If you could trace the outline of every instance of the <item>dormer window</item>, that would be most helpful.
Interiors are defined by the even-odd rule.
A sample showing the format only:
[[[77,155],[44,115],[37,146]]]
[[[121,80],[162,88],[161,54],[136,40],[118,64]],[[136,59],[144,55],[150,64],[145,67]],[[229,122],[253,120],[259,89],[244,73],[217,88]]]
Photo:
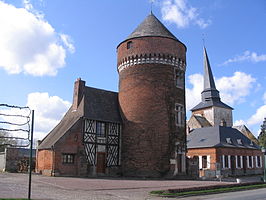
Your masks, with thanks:
[[[237,139],[237,143],[240,145],[242,145],[243,144],[241,139]]]
[[[229,144],[232,144],[231,138],[226,138],[226,142]]]
[[[133,43],[134,42],[130,41],[128,42],[127,43],[127,49],[129,49],[133,47]]]

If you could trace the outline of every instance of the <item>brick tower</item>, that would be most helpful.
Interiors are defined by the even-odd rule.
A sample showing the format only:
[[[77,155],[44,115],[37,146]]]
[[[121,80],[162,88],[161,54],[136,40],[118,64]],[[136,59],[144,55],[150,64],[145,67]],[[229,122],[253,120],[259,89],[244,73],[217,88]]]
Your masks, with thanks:
[[[119,101],[123,123],[122,134],[122,171],[124,176],[156,177],[171,176],[185,173],[185,159],[186,145],[185,122],[185,81],[186,55],[186,46],[182,43],[151,13],[124,41],[119,44],[117,48],[118,58],[117,64],[119,75]]]

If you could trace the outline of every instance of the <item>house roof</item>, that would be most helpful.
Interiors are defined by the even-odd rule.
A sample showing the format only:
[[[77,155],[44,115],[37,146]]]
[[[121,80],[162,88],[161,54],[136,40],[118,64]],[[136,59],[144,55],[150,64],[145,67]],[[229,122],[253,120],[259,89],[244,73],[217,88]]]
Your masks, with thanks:
[[[85,87],[85,92],[84,117],[91,119],[103,121],[116,122],[121,122],[121,118],[119,110],[118,97],[118,93],[116,92],[98,89],[90,87]]]
[[[259,144],[258,140],[248,128],[244,125],[240,125],[238,126],[233,126],[233,128],[235,128],[239,130],[240,132],[246,136],[251,140],[257,144]]]
[[[214,127],[207,127],[195,129],[188,134],[187,139],[187,148],[189,149],[196,148],[217,147],[227,147],[242,148],[255,149],[259,149],[259,146],[254,143],[251,142],[251,140],[241,133],[241,132],[234,128],[221,126],[216,126]],[[240,143],[237,141],[241,141],[242,144],[238,144]]]
[[[119,111],[118,100],[118,93],[110,91],[103,90],[90,87],[85,87],[84,95],[77,109],[75,111],[72,105],[70,108],[62,119],[56,127],[43,139],[41,143],[38,147],[38,149],[50,149],[68,130],[76,124],[79,119],[83,117],[95,120],[103,121],[116,122],[121,122],[121,119]]]
[[[179,40],[160,22],[151,12],[151,14],[147,16],[141,24],[128,36],[126,40],[134,38],[142,37],[153,36],[163,37],[170,38],[175,40]]]
[[[83,104],[84,104],[84,100],[82,100],[79,107],[78,108],[77,110],[73,110],[71,106],[67,112],[57,126],[43,139],[38,147],[38,149],[49,149],[63,136],[64,136],[67,131],[84,115],[83,109],[83,105],[80,105]]]

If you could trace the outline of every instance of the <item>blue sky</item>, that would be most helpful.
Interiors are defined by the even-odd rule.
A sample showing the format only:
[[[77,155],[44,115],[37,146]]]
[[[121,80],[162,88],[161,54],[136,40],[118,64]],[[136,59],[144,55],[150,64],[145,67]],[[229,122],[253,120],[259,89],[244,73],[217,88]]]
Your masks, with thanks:
[[[35,126],[36,137],[40,139],[44,136],[57,124],[71,104],[72,100],[74,81],[79,77],[86,81],[86,85],[107,90],[118,91],[118,74],[116,68],[116,47],[122,41],[138,26],[150,12],[151,4],[149,0],[121,0],[111,1],[107,0],[99,1],[69,0],[0,0],[0,85],[1,95],[0,102],[15,105],[27,105],[34,109],[36,117]],[[187,118],[191,117],[189,109],[200,102],[200,94],[202,90],[203,58],[203,45],[202,38],[204,37],[217,88],[220,92],[223,101],[234,108],[233,114],[235,124],[246,124],[256,136],[266,114],[266,75],[265,71],[266,63],[266,2],[262,0],[236,0],[232,1],[220,0],[158,0],[153,3],[153,12],[177,38],[187,46],[186,96],[187,102]]]

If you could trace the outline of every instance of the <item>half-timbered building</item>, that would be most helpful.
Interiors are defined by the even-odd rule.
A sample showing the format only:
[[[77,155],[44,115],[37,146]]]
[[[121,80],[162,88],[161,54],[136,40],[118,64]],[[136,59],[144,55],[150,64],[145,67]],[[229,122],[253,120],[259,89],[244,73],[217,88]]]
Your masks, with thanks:
[[[118,104],[118,94],[114,92],[102,90],[85,86],[85,81],[79,79],[75,82],[74,91],[73,103],[72,105],[61,121],[40,143],[38,147],[37,160],[36,168],[38,172],[48,175],[62,175],[81,176],[101,174],[108,174],[117,173],[117,168],[120,164],[121,151],[120,147],[121,139],[121,121]]]

